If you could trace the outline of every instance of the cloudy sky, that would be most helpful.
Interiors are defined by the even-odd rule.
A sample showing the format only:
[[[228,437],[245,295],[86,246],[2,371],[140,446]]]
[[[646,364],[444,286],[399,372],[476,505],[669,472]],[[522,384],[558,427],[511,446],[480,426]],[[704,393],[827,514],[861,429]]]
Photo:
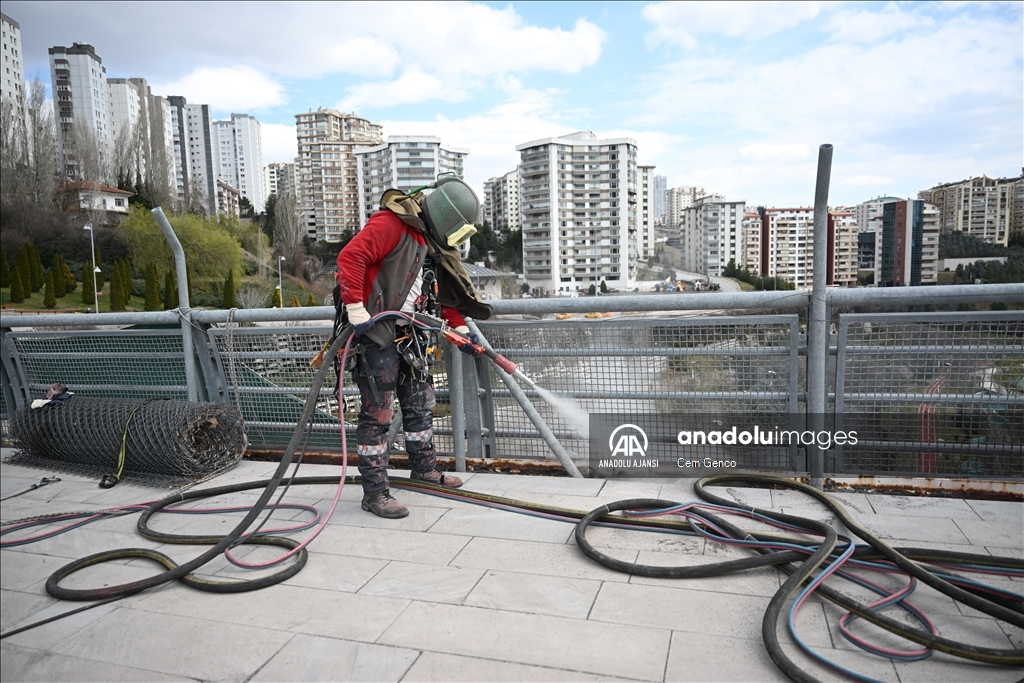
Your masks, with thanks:
[[[402,3],[30,2],[5,0],[3,12],[21,24],[27,76],[49,81],[47,47],[77,42],[93,44],[110,77],[142,76],[158,95],[184,95],[190,102],[209,103],[218,118],[239,111],[255,115],[263,125],[265,162],[290,160],[295,152],[294,115],[320,106],[354,112],[384,125],[385,135],[431,134],[454,146],[468,148],[467,177],[474,186],[516,167],[518,143],[588,129],[603,137],[632,137],[638,142],[640,163],[654,164],[671,186],[699,185],[749,203],[778,206],[811,205],[818,145],[835,145],[830,204],[854,204],[879,195],[914,196],[920,189],[974,175],[1015,176],[1021,172],[1024,143],[1022,3],[656,2]]]

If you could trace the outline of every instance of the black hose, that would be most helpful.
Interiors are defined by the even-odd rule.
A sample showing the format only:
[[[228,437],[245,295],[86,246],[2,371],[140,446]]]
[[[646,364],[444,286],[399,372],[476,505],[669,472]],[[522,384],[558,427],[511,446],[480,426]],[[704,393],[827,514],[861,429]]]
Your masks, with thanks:
[[[226,535],[217,537],[204,537],[217,544],[185,564],[170,566],[147,550],[137,549],[124,549],[105,552],[72,562],[53,573],[46,582],[46,591],[58,599],[87,601],[129,596],[150,588],[188,576],[195,570],[220,555],[240,538],[264,509],[275,490],[283,479],[301,441],[305,425],[313,414],[320,389],[338,351],[348,340],[351,332],[338,336],[324,355],[324,361],[315,375],[302,412],[282,458],[273,476],[266,481],[264,490],[256,502],[240,523]],[[82,567],[124,557],[126,552],[146,554],[131,555],[155,560],[168,568],[164,572],[129,583],[92,589],[70,589],[59,587],[60,580]],[[217,590],[230,590],[234,592],[259,589],[285,580],[299,570],[294,565],[305,562],[306,553],[305,548],[297,554],[295,563],[277,572],[259,579],[221,584]],[[175,502],[186,500],[199,494],[212,495],[208,492],[196,492],[176,494],[154,504],[151,508],[158,509]],[[211,582],[205,582],[192,577],[193,584],[202,583],[207,590],[214,590]],[[273,544],[282,545],[279,538]],[[255,541],[247,538],[246,543]]]
[[[712,494],[705,487],[712,485],[730,484],[783,487],[805,492],[825,504],[851,532],[868,542],[870,547],[855,549],[851,557],[864,560],[879,559],[888,560],[919,580],[964,604],[1009,623],[1016,624],[1023,621],[1024,604],[1010,596],[993,596],[953,585],[917,563],[966,563],[991,567],[1024,569],[1024,561],[1011,558],[918,548],[892,548],[856,523],[837,502],[809,486],[791,481],[763,476],[731,474],[706,477],[694,483],[697,495],[710,503],[760,515],[823,536],[824,542],[814,542],[771,534],[746,531],[702,508],[698,514],[735,537],[767,542],[779,541],[806,547],[808,551],[757,549],[758,556],[699,566],[664,567],[627,562],[613,558],[595,549],[586,539],[586,531],[596,519],[631,525],[636,520],[626,517],[607,517],[611,512],[624,510],[665,509],[678,506],[676,502],[657,499],[636,499],[619,501],[596,508],[581,518],[575,532],[576,543],[585,554],[604,566],[634,575],[668,578],[695,578],[776,565],[791,575],[771,599],[762,620],[762,637],[770,657],[789,678],[802,683],[817,681],[787,656],[778,640],[778,624],[786,605],[836,549],[837,533],[832,527],[821,522],[739,504]],[[822,595],[852,613],[906,639],[945,653],[975,661],[1011,666],[1024,665],[1024,649],[1003,650],[966,644],[914,628],[880,613],[824,584],[815,589]]]

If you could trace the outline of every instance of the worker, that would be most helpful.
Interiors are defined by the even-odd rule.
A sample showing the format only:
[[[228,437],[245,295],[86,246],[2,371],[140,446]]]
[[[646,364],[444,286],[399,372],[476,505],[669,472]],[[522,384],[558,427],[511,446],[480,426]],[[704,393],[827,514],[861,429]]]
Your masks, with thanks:
[[[492,310],[478,299],[459,257],[459,248],[474,232],[480,204],[473,190],[459,178],[445,173],[432,185],[409,194],[389,189],[381,199],[380,208],[337,256],[338,299],[354,332],[353,344],[358,356],[351,370],[361,398],[356,437],[363,491],[362,509],[388,519],[407,517],[408,509],[391,495],[387,470],[389,459],[389,435],[395,397],[401,406],[406,451],[409,458],[412,479],[452,488],[462,486],[461,478],[437,470],[432,428],[434,399],[425,334],[399,317],[370,318],[385,311],[437,313],[452,329],[475,342],[477,338],[469,332],[464,315],[477,319],[488,319]],[[475,353],[472,344],[463,344],[461,351]]]

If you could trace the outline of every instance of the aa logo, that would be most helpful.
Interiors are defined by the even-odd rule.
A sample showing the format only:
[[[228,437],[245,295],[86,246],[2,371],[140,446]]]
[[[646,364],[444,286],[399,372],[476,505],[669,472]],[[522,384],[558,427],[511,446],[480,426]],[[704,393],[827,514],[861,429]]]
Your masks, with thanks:
[[[619,456],[630,457],[645,457],[648,446],[648,439],[646,433],[638,426],[631,424],[624,424],[613,430],[609,438],[609,446],[611,457]]]

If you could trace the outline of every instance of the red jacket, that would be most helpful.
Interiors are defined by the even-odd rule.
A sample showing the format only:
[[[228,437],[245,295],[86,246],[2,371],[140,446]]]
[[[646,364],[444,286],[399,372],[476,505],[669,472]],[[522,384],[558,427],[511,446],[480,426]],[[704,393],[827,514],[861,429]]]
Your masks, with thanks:
[[[382,261],[398,246],[404,232],[421,245],[427,244],[424,236],[406,224],[390,210],[381,210],[374,214],[352,240],[338,253],[336,278],[340,287],[342,302],[346,305],[356,303],[367,304],[374,281],[379,273]],[[441,317],[453,327],[465,325],[465,320],[457,310],[443,306],[439,308]]]

